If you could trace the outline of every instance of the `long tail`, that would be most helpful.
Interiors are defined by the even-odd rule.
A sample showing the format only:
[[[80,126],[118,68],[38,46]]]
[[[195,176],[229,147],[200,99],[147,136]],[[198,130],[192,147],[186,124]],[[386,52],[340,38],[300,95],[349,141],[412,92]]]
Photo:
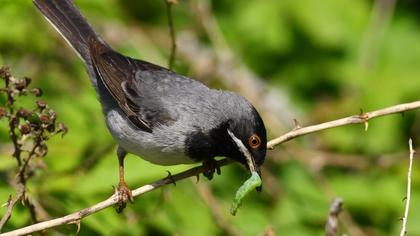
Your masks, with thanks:
[[[91,68],[91,59],[89,47],[89,41],[96,40],[101,43],[105,44],[103,40],[99,37],[91,27],[71,0],[33,0],[34,4],[45,17],[64,38],[68,43],[78,54],[85,62],[89,71]]]

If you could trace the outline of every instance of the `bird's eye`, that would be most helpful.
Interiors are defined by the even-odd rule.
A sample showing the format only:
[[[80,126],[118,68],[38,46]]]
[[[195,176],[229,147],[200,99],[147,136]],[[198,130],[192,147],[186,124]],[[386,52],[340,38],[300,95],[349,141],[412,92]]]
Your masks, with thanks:
[[[254,149],[259,147],[261,143],[261,140],[259,136],[255,134],[252,134],[248,140],[248,143],[250,147]]]

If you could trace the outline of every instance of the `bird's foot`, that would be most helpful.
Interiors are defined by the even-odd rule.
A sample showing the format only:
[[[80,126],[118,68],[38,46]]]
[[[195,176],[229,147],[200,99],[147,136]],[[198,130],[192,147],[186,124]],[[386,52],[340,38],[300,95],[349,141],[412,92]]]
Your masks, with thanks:
[[[203,162],[203,166],[205,170],[204,169],[203,175],[209,180],[211,180],[213,177],[215,172],[219,175],[221,174],[221,170],[219,165],[218,164],[216,160],[212,159],[211,159]]]
[[[133,198],[131,190],[129,189],[125,183],[126,182],[120,182],[118,186],[115,191],[116,191],[118,199],[118,201],[115,206],[116,208],[117,213],[121,213],[126,206],[127,201],[128,202],[133,203],[134,199]]]

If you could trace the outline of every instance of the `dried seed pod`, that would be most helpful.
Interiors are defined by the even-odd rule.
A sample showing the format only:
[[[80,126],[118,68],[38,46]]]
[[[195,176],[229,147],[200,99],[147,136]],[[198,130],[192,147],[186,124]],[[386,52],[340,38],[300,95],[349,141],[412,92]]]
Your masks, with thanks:
[[[40,114],[39,117],[39,119],[43,125],[44,124],[48,125],[52,124],[52,122],[50,116],[46,114]]]
[[[52,121],[52,123],[54,123],[56,119],[57,116],[55,111],[51,110],[50,109],[48,113],[50,117],[50,118]]]
[[[37,97],[38,97],[42,96],[43,92],[40,88],[34,88],[29,91],[32,93]]]
[[[31,132],[31,128],[30,124],[26,123],[25,123],[21,125],[19,129],[20,131],[23,135],[28,134]]]
[[[49,124],[51,125],[48,125],[46,129],[47,129],[47,131],[51,133],[55,131],[55,125],[53,124]]]
[[[60,123],[59,122],[58,127],[57,133],[61,133],[60,132],[62,133],[62,137],[68,132],[68,128],[63,124],[65,123]]]
[[[44,101],[40,100],[37,100],[36,102],[37,106],[41,111],[45,109],[47,106],[47,105]]]
[[[27,87],[26,82],[24,79],[19,79],[17,80],[16,80],[15,84],[15,88],[20,91],[21,91]]]
[[[0,78],[7,79],[10,77],[11,77],[10,68],[6,66],[2,66],[4,67],[1,67],[0,72]]]
[[[16,117],[12,117],[9,122],[10,125],[14,125],[15,126],[19,125],[19,119]]]
[[[32,79],[28,77],[24,77],[23,79],[25,82],[27,88],[30,84],[32,80]]]
[[[21,108],[17,111],[16,115],[17,113],[17,117],[23,118],[25,119],[29,116],[30,112],[27,110],[23,108]]]

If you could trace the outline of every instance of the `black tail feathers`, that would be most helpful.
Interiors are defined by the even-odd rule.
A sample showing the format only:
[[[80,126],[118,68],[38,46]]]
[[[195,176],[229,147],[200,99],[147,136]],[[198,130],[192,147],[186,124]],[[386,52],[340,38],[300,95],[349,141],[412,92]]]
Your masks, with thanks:
[[[91,63],[89,44],[92,40],[97,40],[104,45],[104,43],[87,22],[71,0],[33,0],[35,5],[46,18],[76,51],[79,55],[87,64]]]

